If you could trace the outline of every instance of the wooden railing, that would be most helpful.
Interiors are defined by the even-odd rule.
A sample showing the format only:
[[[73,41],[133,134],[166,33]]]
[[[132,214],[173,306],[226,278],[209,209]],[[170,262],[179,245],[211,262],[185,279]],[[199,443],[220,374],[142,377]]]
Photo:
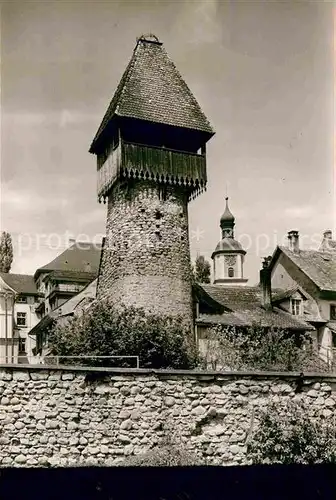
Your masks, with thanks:
[[[98,170],[98,182],[97,189],[99,198],[106,196],[111,187],[119,176],[130,177],[142,176],[169,183],[174,183],[178,182],[191,188],[206,185],[206,155],[194,153],[126,142],[122,141],[117,148],[111,151],[106,160]]]
[[[205,155],[175,150],[124,142],[122,148],[122,169],[127,172],[132,172],[147,173],[150,175],[162,177],[168,180],[179,179],[183,179],[184,183],[192,182],[206,183],[206,160]]]
[[[97,173],[98,177],[97,182],[97,188],[98,198],[105,196],[116,180],[119,177],[120,173],[121,144],[118,147],[111,151],[103,165],[98,169]]]

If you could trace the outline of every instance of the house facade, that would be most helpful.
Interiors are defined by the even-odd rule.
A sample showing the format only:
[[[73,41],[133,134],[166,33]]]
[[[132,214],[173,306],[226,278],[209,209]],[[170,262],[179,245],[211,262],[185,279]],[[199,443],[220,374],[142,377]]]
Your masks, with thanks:
[[[100,262],[101,248],[101,244],[75,242],[61,254],[48,264],[36,270],[34,277],[37,289],[42,296],[36,308],[36,311],[40,319],[51,312],[55,310],[72,297],[76,295],[97,277]]]
[[[269,262],[269,267],[271,279],[271,288],[281,290],[272,294],[272,299],[280,309],[288,311],[296,317],[307,321],[315,328],[317,344],[321,358],[327,361],[331,361],[336,347],[336,241],[332,239],[331,231],[325,231],[319,250],[304,250],[300,248],[299,231],[289,231],[288,236],[288,247],[277,246]]]
[[[101,246],[93,243],[73,243],[70,247],[48,264],[37,270],[33,276],[8,273],[0,273],[0,363],[40,363],[39,355],[42,351],[42,346],[47,347],[48,339],[44,336],[45,328],[50,322],[50,318],[60,315],[61,307],[72,298],[77,297],[75,301],[81,299],[81,294],[88,286],[96,282],[100,262]],[[91,286],[89,296],[95,295],[95,287]],[[84,291],[83,298],[88,294]]]
[[[36,340],[36,347],[34,352],[37,356],[41,356],[43,357],[48,355],[50,350],[49,347],[48,328],[57,323],[59,325],[64,325],[75,316],[81,314],[96,297],[97,281],[97,277],[79,292],[75,295],[74,295],[61,305],[44,316],[42,320],[32,329],[30,333]]]
[[[214,285],[194,285],[195,315],[195,341],[201,353],[205,354],[207,350],[209,336],[212,329],[219,325],[224,327],[233,328],[237,331],[243,332],[254,327],[261,328],[267,330],[285,330],[293,334],[302,333],[310,331],[314,331],[314,327],[301,317],[294,316],[291,312],[280,308],[275,304],[268,304],[265,298],[267,295],[263,287],[267,285],[263,283],[259,286],[250,287]]]
[[[38,323],[39,319],[35,309],[39,299],[39,294],[34,281],[33,276],[7,273],[0,273],[0,355],[1,363],[20,363],[34,362],[34,358],[32,353],[35,346],[35,337],[30,335],[31,329]]]

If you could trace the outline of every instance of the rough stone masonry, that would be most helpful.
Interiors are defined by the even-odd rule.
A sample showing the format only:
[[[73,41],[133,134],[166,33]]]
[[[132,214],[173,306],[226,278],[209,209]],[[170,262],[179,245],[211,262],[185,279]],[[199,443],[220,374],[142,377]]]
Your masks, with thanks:
[[[297,374],[246,373],[220,373],[109,369],[77,368],[41,369],[34,367],[0,367],[0,466],[50,466],[115,465],[122,462],[126,456],[145,452],[164,440],[167,422],[173,442],[207,460],[209,464],[231,465],[248,463],[246,452],[247,439],[257,424],[259,410],[272,401],[282,406],[287,399],[302,399],[309,404],[312,412],[322,412],[327,419],[334,415],[336,403],[336,376],[325,378],[318,375],[308,375],[302,378]]]
[[[128,306],[135,305],[158,314],[169,315],[182,315],[188,324],[192,325],[192,298],[188,227],[187,194],[177,187],[166,186],[164,190],[156,184],[138,180],[133,185],[129,183],[123,187],[118,183],[109,194],[105,245],[103,251],[97,291],[97,298],[107,297],[117,305],[123,303]]]

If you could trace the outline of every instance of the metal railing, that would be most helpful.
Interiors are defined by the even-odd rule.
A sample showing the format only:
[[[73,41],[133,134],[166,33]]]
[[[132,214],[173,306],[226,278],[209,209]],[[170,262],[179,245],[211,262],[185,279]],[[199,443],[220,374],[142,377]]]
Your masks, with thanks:
[[[91,355],[83,356],[69,356],[53,355],[39,356],[19,355],[17,356],[12,356],[11,359],[6,361],[0,357],[0,364],[29,365],[39,365],[54,366],[58,366],[62,365],[62,360],[86,360],[90,359],[95,360],[101,360],[124,359],[134,359],[136,363],[136,368],[139,368],[140,366],[139,356],[132,355],[118,356],[89,356]],[[104,367],[104,364],[99,366]],[[20,362],[19,360],[23,360]]]

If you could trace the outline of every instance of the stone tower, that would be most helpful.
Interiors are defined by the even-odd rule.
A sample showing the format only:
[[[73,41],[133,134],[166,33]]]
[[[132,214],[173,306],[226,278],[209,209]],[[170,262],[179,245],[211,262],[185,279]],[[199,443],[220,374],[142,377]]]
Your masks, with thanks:
[[[188,227],[188,201],[204,190],[206,183],[206,143],[215,133],[194,97],[156,36],[150,35],[138,39],[131,59],[124,73],[91,146],[89,151],[97,156],[98,190],[98,199],[108,203],[105,241],[103,245],[97,290],[97,298],[109,297],[116,304],[134,305],[159,314],[182,315],[189,324],[192,320],[191,272]]]
[[[215,250],[212,255],[213,262],[214,280],[214,284],[237,285],[245,285],[249,279],[244,279],[244,260],[246,252],[238,241],[234,239],[234,233],[235,219],[228,206],[228,198],[226,198],[226,208],[220,220],[220,224],[222,236],[221,240],[217,245]]]

